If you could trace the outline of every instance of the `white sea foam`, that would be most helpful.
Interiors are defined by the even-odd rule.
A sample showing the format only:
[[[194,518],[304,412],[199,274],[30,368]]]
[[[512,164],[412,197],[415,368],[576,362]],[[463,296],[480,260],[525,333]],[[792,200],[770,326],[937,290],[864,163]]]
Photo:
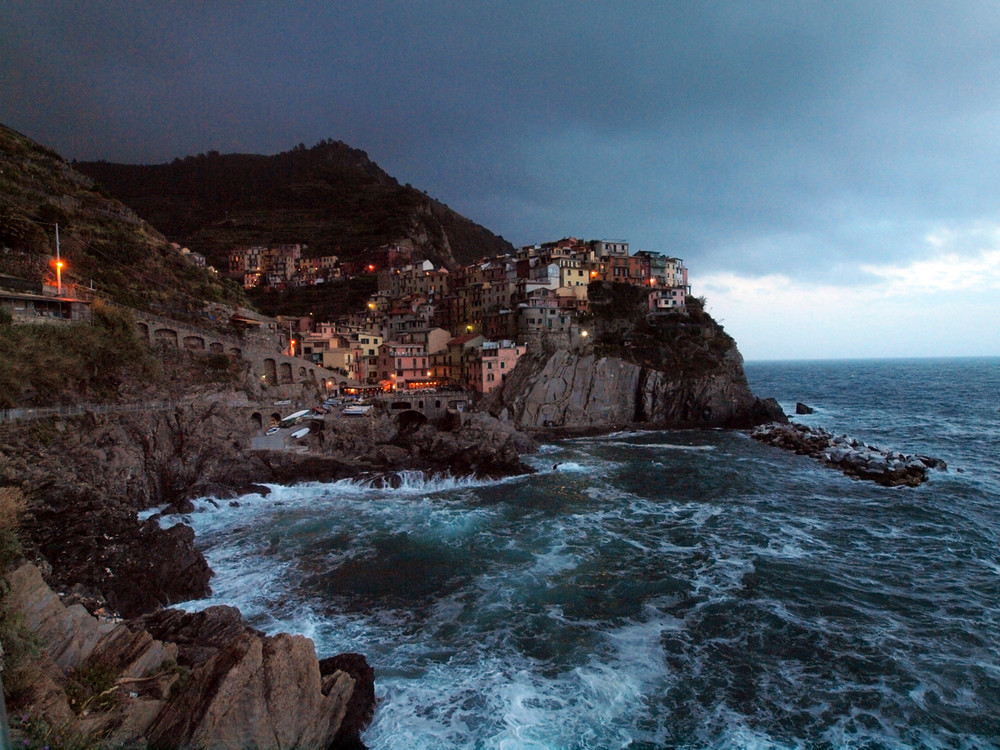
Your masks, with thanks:
[[[640,449],[661,450],[694,451],[712,451],[716,450],[716,446],[710,445],[689,445],[670,443],[645,443],[623,442],[615,442],[611,445]]]
[[[143,521],[147,520],[155,515],[160,514],[170,506],[167,505],[162,505],[143,510],[138,512],[138,520]]]

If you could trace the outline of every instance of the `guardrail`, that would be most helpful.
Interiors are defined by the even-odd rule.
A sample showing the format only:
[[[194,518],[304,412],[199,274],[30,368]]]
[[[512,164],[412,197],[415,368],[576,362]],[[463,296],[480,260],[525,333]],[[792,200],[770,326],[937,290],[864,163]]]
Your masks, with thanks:
[[[130,412],[171,409],[178,405],[174,402],[150,402],[138,404],[96,404],[50,407],[16,408],[0,410],[0,422],[22,420],[38,419],[50,416],[71,416],[83,414],[88,412],[97,413],[109,413]]]
[[[88,404],[68,406],[0,409],[0,422],[23,420],[39,419],[51,416],[74,416],[86,413],[119,413],[166,410],[187,404],[197,403],[192,401],[182,402],[164,401],[118,404]],[[242,402],[226,404],[232,406],[266,408],[266,404],[253,404]],[[276,400],[271,405],[275,406],[286,405],[290,400]]]

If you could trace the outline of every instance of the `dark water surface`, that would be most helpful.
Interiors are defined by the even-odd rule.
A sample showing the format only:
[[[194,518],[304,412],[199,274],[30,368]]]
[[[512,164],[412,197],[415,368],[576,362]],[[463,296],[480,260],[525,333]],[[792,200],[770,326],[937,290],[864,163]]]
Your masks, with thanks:
[[[1000,743],[1000,359],[946,360],[749,363],[746,370],[756,394],[776,397],[789,414],[798,400],[817,408],[815,415],[794,418],[893,449],[939,456],[950,465],[921,487],[889,489],[851,480],[808,459],[755,443],[742,433],[722,431],[633,433],[561,443],[532,458],[540,474],[494,483],[406,476],[399,490],[374,489],[348,482],[277,488],[266,498],[247,496],[239,508],[210,506],[189,518],[216,574],[213,599],[186,605],[236,604],[259,629],[306,633],[322,655],[359,650],[375,665],[381,703],[365,741],[373,748],[987,748]]]

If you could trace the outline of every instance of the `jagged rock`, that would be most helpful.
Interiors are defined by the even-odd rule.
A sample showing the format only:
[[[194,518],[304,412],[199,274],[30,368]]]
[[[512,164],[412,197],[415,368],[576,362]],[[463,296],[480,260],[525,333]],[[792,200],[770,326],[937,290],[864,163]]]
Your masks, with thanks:
[[[806,415],[814,413],[814,409],[811,407],[801,402],[797,402],[795,406],[795,413],[798,415]]]
[[[927,480],[927,468],[946,469],[945,461],[928,457],[910,457],[844,436],[835,437],[822,428],[791,424],[773,423],[759,426],[751,432],[751,437],[759,441],[823,461],[828,466],[837,468],[849,476],[872,481],[885,486],[915,486]]]
[[[269,637],[244,625],[238,611],[230,607],[215,607],[195,613],[164,610],[125,622],[100,621],[78,605],[65,607],[43,580],[36,567],[27,563],[9,575],[4,605],[21,615],[45,647],[34,689],[26,693],[32,705],[18,707],[73,732],[91,733],[115,746],[131,746],[142,740],[152,746],[204,748],[320,748],[352,746],[370,719],[374,706],[373,673],[362,656],[353,653],[324,661],[322,670],[311,639],[285,634]],[[111,691],[118,698],[110,708],[75,706],[80,715],[75,715],[61,686],[70,671],[100,664],[118,676]]]
[[[282,634],[267,638],[243,626],[238,611],[229,607],[213,607],[198,613],[159,612],[139,618],[138,623],[163,640],[176,642],[179,648],[178,662],[191,670],[190,684],[184,692],[157,716],[147,735],[151,743],[176,743],[178,738],[196,747],[329,747],[339,731],[354,688],[354,679],[343,670],[322,677],[312,642],[305,637]]]
[[[363,750],[364,746],[361,742],[360,735],[371,721],[376,703],[374,680],[374,671],[363,655],[355,653],[346,653],[320,660],[320,673],[326,678],[339,672],[346,672],[354,679],[355,684],[340,730],[334,740],[334,747],[342,747],[346,750]]]
[[[560,429],[581,430],[645,423],[662,427],[748,427],[763,421],[784,420],[784,415],[773,398],[763,402],[754,396],[747,385],[739,352],[733,347],[720,358],[715,367],[696,376],[655,369],[616,357],[600,357],[591,351],[584,352],[561,349],[548,354],[531,354],[522,359],[508,378],[503,388],[486,400],[485,405],[492,413],[502,416],[519,429],[532,430]]]

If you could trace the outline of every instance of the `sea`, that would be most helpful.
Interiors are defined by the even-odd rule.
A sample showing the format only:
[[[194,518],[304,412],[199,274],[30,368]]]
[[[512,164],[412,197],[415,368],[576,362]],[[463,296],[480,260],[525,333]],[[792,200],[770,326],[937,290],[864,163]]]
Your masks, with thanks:
[[[363,479],[272,487],[270,493],[229,500],[200,499],[195,513],[165,521],[191,524],[214,572],[211,598],[183,604],[190,610],[221,603],[239,606],[250,624],[267,632],[301,632],[314,640],[320,657],[347,651],[364,653],[375,669],[378,707],[363,740],[371,749],[528,748],[997,748],[1000,736],[1000,358],[748,362],[745,369],[755,394],[775,397],[792,419],[890,449],[942,458],[948,466],[917,488],[887,488],[847,477],[815,460],[758,443],[742,431],[632,431],[547,444],[527,459],[537,473],[496,481],[403,472],[390,488]],[[813,415],[793,416],[796,401],[814,407]]]

